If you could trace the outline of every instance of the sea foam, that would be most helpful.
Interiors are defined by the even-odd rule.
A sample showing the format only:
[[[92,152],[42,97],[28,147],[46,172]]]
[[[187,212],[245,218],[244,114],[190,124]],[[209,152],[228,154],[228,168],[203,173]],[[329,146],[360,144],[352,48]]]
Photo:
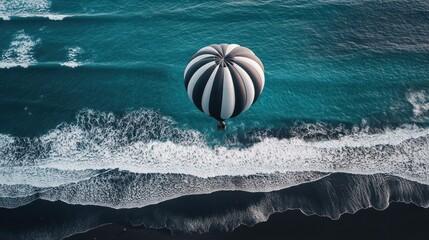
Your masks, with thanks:
[[[58,21],[62,20],[67,17],[70,17],[71,15],[51,13],[50,11],[51,5],[51,1],[47,0],[0,0],[0,17],[5,21],[11,20],[11,18],[48,18],[49,20]]]
[[[48,0],[0,0],[0,17],[1,15],[4,20],[6,19],[6,20],[10,19],[10,16],[20,15],[25,14],[25,15],[38,14],[47,13],[52,3]]]
[[[40,39],[35,39],[29,35],[24,32],[26,31],[22,30],[16,33],[13,38],[9,46],[9,48],[3,51],[0,62],[0,68],[4,68],[21,67],[26,68],[36,62],[33,55],[35,46],[40,43]]]
[[[429,91],[423,90],[419,90],[421,91],[410,91],[406,96],[408,101],[413,107],[413,113],[414,117],[420,117],[429,116]]]
[[[84,51],[82,48],[78,47],[72,47],[68,48],[68,61],[60,64],[62,65],[60,66],[65,66],[73,68],[80,66],[81,64],[83,64],[78,61],[79,55],[80,55],[85,52]]]
[[[373,134],[358,132],[335,139],[316,141],[308,141],[295,137],[282,139],[263,137],[260,141],[248,147],[210,146],[203,133],[193,130],[180,129],[172,119],[150,110],[143,109],[118,116],[114,114],[87,110],[81,112],[77,117],[76,123],[62,124],[44,135],[34,138],[1,137],[0,166],[5,175],[21,172],[22,178],[0,179],[2,185],[28,185],[51,190],[45,199],[62,200],[72,203],[100,205],[119,208],[136,207],[163,201],[179,196],[225,190],[271,191],[313,180],[332,172],[342,172],[360,174],[384,173],[427,184],[429,179],[427,172],[429,168],[429,129],[410,125]],[[114,182],[126,179],[133,173],[140,178],[155,182],[150,188],[133,191],[130,198],[124,198],[119,202],[102,198],[98,191],[108,192],[110,197],[116,194],[123,196],[124,187],[115,186]],[[184,178],[201,179],[203,188],[197,188],[187,184],[182,187],[165,189],[163,186],[178,184]],[[240,185],[233,187],[227,184],[234,178],[252,182],[252,188],[244,188]],[[253,184],[252,176],[278,176],[276,181],[266,181],[260,184]],[[100,171],[104,171],[116,168],[120,175],[103,175],[102,181],[98,176]],[[21,169],[30,168],[36,178],[23,181],[26,172]],[[314,177],[306,178],[298,177],[307,172],[319,172]],[[89,171],[84,180],[78,174],[74,179],[72,173]],[[38,180],[45,174],[51,180],[48,184]],[[70,199],[69,188],[80,189]],[[147,178],[148,174],[156,174],[156,181]],[[54,185],[58,186],[67,183],[65,188],[51,189]],[[145,186],[142,179],[139,184],[133,187]],[[303,182],[295,181],[295,176]]]

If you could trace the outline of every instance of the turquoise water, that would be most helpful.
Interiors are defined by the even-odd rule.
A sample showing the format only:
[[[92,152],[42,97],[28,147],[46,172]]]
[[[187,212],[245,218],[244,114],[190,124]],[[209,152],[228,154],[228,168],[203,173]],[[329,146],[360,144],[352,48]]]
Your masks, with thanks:
[[[214,43],[236,43],[251,48],[262,60],[266,69],[266,86],[260,100],[248,111],[229,122],[230,130],[260,128],[286,128],[296,121],[311,122],[333,122],[359,124],[363,121],[370,125],[378,126],[428,122],[429,58],[429,6],[426,1],[394,1],[383,3],[375,1],[210,1],[203,3],[188,1],[102,1],[29,1],[3,1],[0,5],[0,15],[9,20],[0,21],[0,50],[2,54],[0,74],[0,132],[17,136],[38,136],[64,122],[74,122],[76,114],[83,109],[91,109],[118,114],[139,109],[153,109],[165,116],[172,117],[181,128],[196,129],[210,135],[214,133],[215,121],[197,110],[187,98],[183,83],[183,71],[190,57],[201,47]],[[417,104],[409,101],[413,96],[417,96]],[[25,69],[17,65],[29,65]]]

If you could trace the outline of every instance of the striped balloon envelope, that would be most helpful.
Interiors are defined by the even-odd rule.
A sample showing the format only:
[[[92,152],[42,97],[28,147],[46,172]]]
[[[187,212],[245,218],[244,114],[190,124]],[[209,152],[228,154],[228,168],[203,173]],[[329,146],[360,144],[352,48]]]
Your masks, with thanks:
[[[250,108],[256,101],[260,95],[264,87],[265,80],[264,73],[264,66],[260,60],[250,49],[234,44],[214,44],[201,49],[192,57],[185,70],[184,77],[185,87],[189,97],[198,109],[216,119],[221,123],[225,120],[236,116]]]

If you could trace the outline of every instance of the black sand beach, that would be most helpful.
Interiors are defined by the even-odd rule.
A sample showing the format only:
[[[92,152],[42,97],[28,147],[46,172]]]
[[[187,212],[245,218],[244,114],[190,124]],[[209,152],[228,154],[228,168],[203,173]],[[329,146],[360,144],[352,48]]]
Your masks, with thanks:
[[[111,240],[116,239],[131,240],[144,239],[214,239],[311,239],[414,239],[427,239],[429,232],[427,226],[427,222],[429,218],[429,209],[424,209],[411,204],[393,203],[389,208],[383,211],[372,209],[362,210],[355,214],[347,214],[342,216],[340,220],[332,220],[326,217],[312,216],[306,216],[297,210],[293,210],[282,213],[277,213],[272,215],[267,222],[259,223],[252,227],[245,226],[241,226],[232,232],[203,234],[181,235],[172,236],[168,230],[164,229],[158,230],[154,230],[142,228],[132,228],[126,227],[116,224],[107,224],[84,233],[74,235],[68,238],[68,240],[101,239]]]
[[[427,222],[429,218],[429,209],[422,208],[412,204],[392,203],[386,210],[382,211],[371,209],[362,210],[354,214],[345,214],[338,220],[332,220],[326,217],[314,216],[307,216],[298,210],[290,210],[286,212],[272,214],[268,221],[257,224],[252,227],[246,226],[241,226],[231,232],[222,233],[192,234],[182,234],[172,235],[169,229],[150,229],[143,227],[133,227],[126,223],[106,224],[82,233],[75,234],[65,239],[72,240],[86,239],[90,240],[99,239],[112,240],[121,239],[125,240],[144,239],[214,239],[284,239],[286,235],[288,239],[422,239],[426,239],[429,233]],[[79,206],[72,206],[57,202],[48,202],[39,200],[20,209],[0,209],[1,217],[1,224],[0,239],[43,239],[43,233],[32,237],[29,231],[44,227],[47,231],[52,230],[66,229],[61,227],[65,222],[64,218],[73,214],[80,215],[90,209],[94,210],[99,207]],[[113,210],[112,212],[103,214],[106,219],[111,218],[113,223],[119,216],[118,211]],[[61,239],[60,234],[54,237],[52,232],[46,232],[44,236],[54,239]],[[28,231],[28,235],[17,234]],[[14,235],[22,238],[9,238]],[[47,225],[52,225],[48,229]]]
[[[36,200],[18,208],[0,208],[0,239],[79,239],[281,239],[285,236],[295,239],[426,239],[429,214],[428,204],[429,186],[397,177],[382,174],[374,175],[359,175],[336,173],[319,180],[272,192],[256,193],[237,191],[224,191],[207,194],[185,196],[140,208],[120,209],[98,206],[69,204],[59,201]]]

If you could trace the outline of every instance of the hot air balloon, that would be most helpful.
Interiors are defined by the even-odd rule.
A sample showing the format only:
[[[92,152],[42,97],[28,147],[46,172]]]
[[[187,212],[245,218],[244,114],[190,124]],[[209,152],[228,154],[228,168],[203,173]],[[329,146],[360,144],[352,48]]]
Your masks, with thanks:
[[[185,86],[188,96],[199,110],[218,120],[217,128],[224,131],[226,128],[225,120],[235,117],[250,108],[256,101],[260,95],[264,87],[265,80],[264,73],[264,66],[260,60],[250,49],[234,44],[213,44],[199,50],[190,60],[184,72],[184,80]]]

